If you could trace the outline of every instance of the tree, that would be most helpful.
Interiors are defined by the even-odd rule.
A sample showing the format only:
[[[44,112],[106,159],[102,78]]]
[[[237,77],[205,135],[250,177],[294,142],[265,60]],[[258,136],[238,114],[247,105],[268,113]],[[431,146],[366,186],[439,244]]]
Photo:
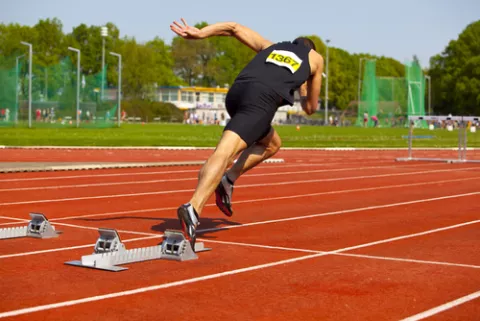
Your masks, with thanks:
[[[200,73],[196,55],[195,53],[197,48],[195,44],[199,42],[186,40],[180,37],[175,37],[172,42],[172,52],[174,59],[174,70],[177,76],[181,77],[189,86],[193,86],[195,83]]]
[[[65,51],[64,44],[64,35],[62,29],[62,22],[55,18],[51,19],[41,20],[33,27],[36,31],[36,40],[34,44],[35,54],[33,62],[33,72],[35,76],[35,81],[32,90],[35,94],[43,97],[43,99],[48,100],[56,94],[56,89],[61,81],[61,76],[51,70],[54,66],[60,62],[60,58]]]
[[[150,49],[152,53],[153,57],[153,63],[152,67],[155,71],[155,83],[162,85],[169,85],[167,86],[177,85],[181,84],[181,80],[175,75],[173,71],[174,65],[174,61],[170,47],[166,45],[164,41],[157,37],[155,39],[146,43],[146,47]]]
[[[429,71],[432,82],[432,100],[433,108],[437,114],[480,114],[480,20],[467,26],[459,36],[457,40],[452,40],[441,54],[436,55],[430,59],[430,63],[431,67]]]

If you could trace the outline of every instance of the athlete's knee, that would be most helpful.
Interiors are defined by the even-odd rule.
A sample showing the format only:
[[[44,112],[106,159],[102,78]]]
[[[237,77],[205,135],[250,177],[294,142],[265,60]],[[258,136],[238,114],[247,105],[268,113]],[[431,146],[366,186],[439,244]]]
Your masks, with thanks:
[[[227,145],[223,144],[225,145],[219,146],[217,147],[212,156],[219,158],[223,160],[227,163],[227,166],[231,166],[238,155],[244,149],[240,148],[235,148],[235,147],[231,145]]]
[[[282,143],[281,139],[277,132],[276,131],[272,129],[268,136],[263,139],[260,143],[264,145],[266,148],[267,153],[271,156],[277,153],[281,147]]]
[[[275,131],[274,134],[270,143],[267,148],[269,149],[270,153],[275,154],[279,151],[282,145],[282,141],[278,134]]]
[[[235,156],[236,155],[233,150],[225,149],[216,149],[213,154],[212,157],[215,157],[224,160],[228,163],[232,162],[232,158],[233,160]]]

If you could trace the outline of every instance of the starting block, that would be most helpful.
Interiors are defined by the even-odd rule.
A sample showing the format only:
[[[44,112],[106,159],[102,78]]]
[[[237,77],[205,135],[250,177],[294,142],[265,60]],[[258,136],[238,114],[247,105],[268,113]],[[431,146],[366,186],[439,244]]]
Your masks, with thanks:
[[[82,256],[81,260],[65,262],[65,264],[81,267],[111,271],[117,272],[128,269],[120,265],[151,260],[162,259],[181,261],[193,260],[199,258],[195,253],[212,250],[209,248],[205,248],[202,242],[195,244],[195,249],[192,249],[190,242],[185,237],[181,231],[173,230],[166,230],[164,234],[164,239],[162,243],[158,245],[149,247],[138,248],[127,250],[125,246],[121,241],[118,232],[114,229],[101,228],[98,230],[100,235],[95,245],[93,254]]]
[[[39,213],[30,213],[31,220],[27,226],[20,227],[4,228],[0,229],[0,239],[18,238],[23,237],[46,238],[51,238],[58,237],[60,231],[56,231],[55,229],[44,215]]]

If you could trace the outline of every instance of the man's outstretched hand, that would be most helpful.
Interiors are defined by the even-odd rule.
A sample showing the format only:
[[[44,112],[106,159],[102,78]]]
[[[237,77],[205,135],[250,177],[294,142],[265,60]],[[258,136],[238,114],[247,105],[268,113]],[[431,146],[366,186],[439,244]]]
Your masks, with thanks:
[[[186,39],[202,39],[202,37],[200,29],[193,27],[188,25],[185,19],[181,18],[183,25],[175,21],[170,25],[170,29],[175,33],[180,36]]]

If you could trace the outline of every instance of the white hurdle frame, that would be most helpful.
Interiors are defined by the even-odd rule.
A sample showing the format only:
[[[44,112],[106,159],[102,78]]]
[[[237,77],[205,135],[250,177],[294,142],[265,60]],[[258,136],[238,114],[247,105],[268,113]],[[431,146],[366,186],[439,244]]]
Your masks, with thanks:
[[[465,126],[466,122],[471,121],[479,121],[480,117],[476,116],[408,116],[409,124],[408,147],[408,158],[397,158],[396,161],[431,161],[436,162],[459,163],[480,163],[480,160],[467,160],[467,126]],[[447,120],[454,121],[458,121],[459,125],[458,134],[458,159],[432,158],[421,158],[413,157],[412,154],[413,146],[412,148],[413,134],[413,130],[415,126],[415,121],[419,121],[417,120],[436,121],[438,120],[443,121]]]

